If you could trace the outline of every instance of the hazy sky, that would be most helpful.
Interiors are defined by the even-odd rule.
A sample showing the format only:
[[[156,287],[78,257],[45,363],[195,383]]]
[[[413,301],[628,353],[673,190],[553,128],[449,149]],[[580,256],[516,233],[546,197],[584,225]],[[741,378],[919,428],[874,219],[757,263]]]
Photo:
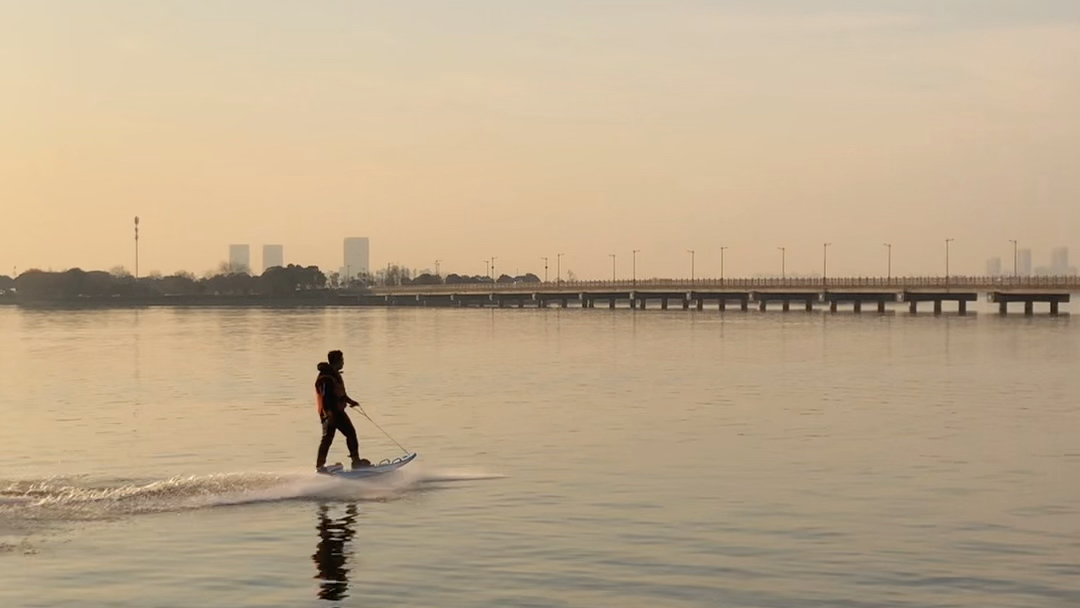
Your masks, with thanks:
[[[820,273],[822,243],[830,240],[830,274],[884,274],[886,241],[894,244],[894,273],[942,273],[945,237],[952,237],[953,270],[982,273],[987,256],[1001,255],[1011,269],[1011,238],[1033,248],[1036,264],[1046,263],[1051,245],[1069,244],[1080,259],[1080,3],[1075,0],[894,0],[432,1],[0,1],[0,269],[133,266],[132,216],[142,216],[142,270],[205,272],[226,258],[229,243],[250,243],[257,268],[262,243],[283,243],[287,262],[339,267],[344,236],[370,236],[375,267],[391,262],[424,269],[441,258],[443,271],[484,273],[484,259],[496,255],[499,271],[542,272],[542,257],[564,253],[563,266],[583,277],[609,277],[615,252],[621,276],[629,276],[631,249],[639,249],[638,276],[687,276],[694,248],[698,277],[719,274],[719,247],[725,244],[728,276],[780,271],[779,245],[788,248],[788,272]]]

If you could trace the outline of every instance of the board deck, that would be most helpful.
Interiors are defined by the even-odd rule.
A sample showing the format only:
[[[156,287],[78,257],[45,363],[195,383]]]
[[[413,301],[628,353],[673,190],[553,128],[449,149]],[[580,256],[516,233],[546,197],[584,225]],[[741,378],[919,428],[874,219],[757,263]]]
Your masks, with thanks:
[[[385,474],[396,470],[404,466],[416,458],[417,453],[411,453],[390,462],[385,462],[378,464],[372,466],[346,470],[342,465],[338,464],[332,465],[327,467],[327,471],[322,474],[351,479],[360,479]]]

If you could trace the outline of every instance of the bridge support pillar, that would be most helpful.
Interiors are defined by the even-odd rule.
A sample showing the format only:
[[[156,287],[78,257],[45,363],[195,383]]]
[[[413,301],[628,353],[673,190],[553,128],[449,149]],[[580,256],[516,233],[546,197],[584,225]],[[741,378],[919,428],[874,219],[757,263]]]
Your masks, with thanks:
[[[749,304],[748,299],[744,299],[740,301],[740,307],[742,312],[747,312]],[[761,309],[764,310],[764,308]]]
[[[503,298],[499,298],[498,301],[498,308],[500,308],[500,309],[505,307],[505,301]]]
[[[886,311],[886,303],[883,299],[878,302],[878,312],[881,313],[885,313]]]
[[[722,297],[719,301],[719,303],[718,307],[719,311],[725,311],[726,309],[726,302]]]
[[[782,306],[782,310],[787,313],[790,309],[790,302],[786,300],[784,300]]]
[[[838,305],[836,301],[835,300],[830,302],[829,308],[830,312],[835,313],[836,313],[838,309]]]
[[[761,300],[759,304],[759,310],[763,312],[766,311],[766,307],[767,303],[765,300]]]
[[[1050,303],[1050,315],[1059,315],[1059,302],[1055,300]]]
[[[862,305],[861,301],[856,300],[853,304],[855,314],[856,313],[861,313]]]
[[[1034,301],[1025,301],[1025,308],[1024,313],[1027,317],[1033,315],[1034,309]]]
[[[960,300],[958,304],[959,304],[959,314],[962,315],[966,315],[967,311],[967,302],[963,300]]]
[[[632,309],[636,309],[637,305],[637,300],[635,297],[631,296],[630,303],[630,308]]]
[[[999,314],[1004,315],[1006,315],[1008,310],[1007,306],[1007,302],[1003,301],[999,303]]]
[[[613,310],[616,308],[616,297],[615,299],[614,297],[609,299],[609,308]]]
[[[808,298],[805,302],[805,309],[808,313],[813,311],[813,301],[809,299]]]
[[[641,310],[645,310],[647,305],[646,304],[647,300],[645,298],[641,298],[639,301]]]
[[[562,298],[561,301],[561,307],[564,308],[568,308],[568,299],[566,298]]]
[[[689,310],[690,300],[684,297],[682,301],[682,306],[683,310]]]
[[[934,300],[934,314],[941,314],[942,312],[942,300]]]
[[[519,299],[518,302],[518,307],[519,309],[524,308],[524,301],[523,299]]]
[[[666,297],[665,297],[661,299],[661,309],[665,311],[668,307],[668,302]]]
[[[704,303],[703,299],[699,298],[697,301],[697,310],[701,311],[702,309],[703,311]]]
[[[909,311],[912,315],[917,313],[917,302],[912,300],[909,304]]]

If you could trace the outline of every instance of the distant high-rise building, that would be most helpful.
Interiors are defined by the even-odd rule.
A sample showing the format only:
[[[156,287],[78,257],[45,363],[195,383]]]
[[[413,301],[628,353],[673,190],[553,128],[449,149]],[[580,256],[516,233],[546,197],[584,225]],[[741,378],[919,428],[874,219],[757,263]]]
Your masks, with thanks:
[[[987,276],[994,277],[1001,276],[1002,272],[1002,262],[1000,257],[995,257],[987,260],[986,270]]]
[[[1067,247],[1054,247],[1051,252],[1051,261],[1050,270],[1053,275],[1064,275],[1069,274],[1068,249]]]
[[[250,272],[250,249],[248,244],[233,244],[229,246],[229,261],[228,266],[230,272],[237,273],[241,272],[246,273]]]
[[[1031,276],[1032,272],[1032,256],[1030,248],[1024,248],[1017,251],[1018,267],[1017,274],[1020,276]]]
[[[365,237],[352,237],[344,239],[344,276],[349,279],[355,278],[361,275],[370,273],[370,249],[369,238]]]
[[[264,245],[262,252],[262,260],[263,272],[270,268],[284,266],[283,249],[283,245]]]

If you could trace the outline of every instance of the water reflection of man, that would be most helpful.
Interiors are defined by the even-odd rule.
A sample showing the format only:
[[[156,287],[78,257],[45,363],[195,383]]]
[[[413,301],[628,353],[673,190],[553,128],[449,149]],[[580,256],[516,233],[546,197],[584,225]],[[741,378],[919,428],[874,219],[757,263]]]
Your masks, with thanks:
[[[335,520],[329,516],[329,506],[324,504],[319,506],[317,530],[320,538],[312,558],[317,568],[316,578],[321,580],[317,596],[321,600],[337,601],[347,597],[349,567],[345,567],[348,559],[346,543],[351,541],[355,535],[354,525],[356,521],[358,511],[356,503],[347,505],[345,516]]]

